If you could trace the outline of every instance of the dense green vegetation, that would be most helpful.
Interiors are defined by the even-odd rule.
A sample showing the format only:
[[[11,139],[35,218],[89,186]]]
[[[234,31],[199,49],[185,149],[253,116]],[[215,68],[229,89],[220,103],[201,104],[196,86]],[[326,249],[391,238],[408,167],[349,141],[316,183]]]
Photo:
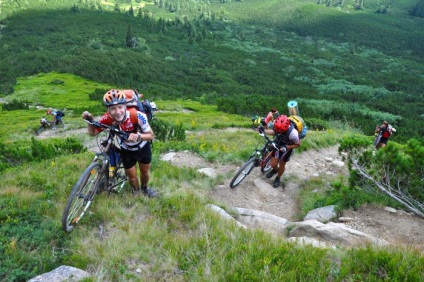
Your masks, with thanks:
[[[310,247],[299,247],[264,233],[242,230],[221,220],[205,208],[206,204],[214,202],[205,195],[209,190],[224,181],[222,177],[212,180],[192,169],[178,168],[160,160],[160,154],[171,151],[188,150],[210,161],[221,163],[242,163],[262,138],[247,129],[251,123],[249,118],[219,112],[216,105],[207,105],[188,100],[155,100],[161,111],[155,117],[189,130],[184,141],[155,141],[151,184],[161,192],[161,198],[154,200],[132,197],[130,193],[109,197],[100,195],[88,214],[72,234],[66,234],[60,230],[60,217],[70,190],[93,155],[81,149],[81,143],[89,137],[83,131],[67,139],[62,136],[85,126],[80,117],[85,106],[100,114],[105,109],[89,98],[96,90],[111,86],[92,82],[70,74],[47,73],[19,79],[15,91],[9,98],[27,101],[28,109],[0,112],[2,145],[0,154],[8,159],[22,161],[3,170],[0,186],[0,280],[13,281],[24,281],[64,264],[86,269],[94,276],[93,281],[104,280],[182,280],[271,280],[297,280],[320,281],[328,279],[339,281],[348,280],[379,280],[382,273],[394,280],[416,280],[423,272],[423,256],[417,251],[386,248],[344,250],[318,249]],[[320,205],[335,204],[341,208],[354,207],[367,202],[394,203],[375,193],[364,193],[357,186],[352,189],[344,179],[331,180],[332,189],[320,184],[323,180],[311,179],[302,189],[306,195],[301,196],[304,213]],[[320,131],[311,130],[302,144],[302,150],[332,146],[353,132],[341,123],[313,120],[312,124],[328,129]],[[58,130],[59,137],[47,140],[33,138],[33,129],[46,109],[36,109],[34,105],[67,107],[64,120],[68,128]],[[240,130],[218,130],[237,126]],[[142,274],[136,274],[135,270],[142,265]],[[422,147],[415,145],[415,151],[423,152]],[[371,138],[362,137],[367,143],[371,145]],[[42,94],[36,96],[27,88]],[[13,118],[17,123],[6,122]],[[229,171],[227,177],[234,173]],[[421,155],[416,156],[422,161]]]
[[[134,270],[142,265],[142,280],[287,281],[376,281],[380,280],[417,281],[423,277],[424,258],[418,251],[383,248],[324,250],[309,247],[300,248],[260,232],[241,230],[220,220],[204,208],[210,201],[204,192],[222,183],[222,179],[211,180],[191,169],[179,169],[159,160],[159,154],[173,150],[189,150],[210,161],[242,163],[260,138],[247,130],[234,131],[216,130],[229,127],[250,128],[250,115],[266,113],[271,105],[286,113],[288,100],[298,100],[300,111],[311,129],[300,150],[325,147],[343,141],[344,149],[355,153],[365,149],[364,155],[357,153],[377,179],[387,167],[401,172],[399,182],[404,190],[422,200],[422,162],[424,127],[424,64],[424,22],[422,18],[408,16],[412,10],[419,17],[422,9],[416,1],[369,1],[358,7],[359,0],[346,2],[277,0],[142,1],[130,0],[109,1],[81,0],[5,0],[0,2],[0,96],[9,103],[0,110],[0,168],[2,175],[0,186],[0,280],[23,281],[65,263],[88,270],[99,280],[120,281],[141,279]],[[60,232],[60,218],[67,195],[92,155],[81,148],[87,137],[84,133],[67,138],[35,140],[33,133],[47,106],[65,110],[66,129],[57,129],[59,135],[85,127],[79,115],[86,109],[99,116],[104,110],[99,101],[90,99],[99,89],[136,88],[148,98],[155,100],[162,111],[157,117],[157,131],[190,130],[185,139],[156,141],[154,147],[152,185],[160,190],[162,197],[156,200],[134,199],[128,193],[120,197],[101,196],[83,223],[70,235]],[[372,182],[361,180],[354,172],[350,180],[339,179],[332,181],[330,190],[306,193],[302,199],[304,213],[320,205],[337,204],[340,208],[355,207],[367,202],[394,203],[372,189]],[[370,149],[371,137],[363,136],[352,138],[351,132],[360,132],[371,135],[384,118],[399,130],[387,147],[390,154],[379,152],[374,159]],[[320,179],[305,183],[304,190],[316,190]],[[99,225],[107,229],[107,236],[99,238]],[[382,7],[386,9],[385,13],[374,13]]]
[[[285,110],[287,101],[294,99],[301,100],[302,115],[306,118],[317,118],[325,120],[343,120],[371,135],[376,124],[386,119],[400,130],[393,138],[403,142],[412,137],[420,139],[424,136],[423,116],[424,100],[422,93],[424,86],[423,70],[424,20],[418,17],[408,17],[408,12],[415,2],[392,3],[387,14],[375,14],[376,2],[372,1],[359,10],[355,10],[349,1],[338,7],[295,1],[223,1],[200,2],[170,0],[149,2],[135,1],[100,2],[96,1],[51,1],[50,9],[33,9],[22,1],[6,1],[3,5],[3,16],[0,43],[0,92],[6,94],[14,91],[17,77],[52,71],[71,73],[96,81],[116,85],[123,88],[134,87],[152,97],[165,99],[187,98],[217,105],[224,111],[248,116],[267,112],[270,104]],[[15,2],[29,9],[13,14],[7,14]],[[274,11],[269,16],[266,11]]]

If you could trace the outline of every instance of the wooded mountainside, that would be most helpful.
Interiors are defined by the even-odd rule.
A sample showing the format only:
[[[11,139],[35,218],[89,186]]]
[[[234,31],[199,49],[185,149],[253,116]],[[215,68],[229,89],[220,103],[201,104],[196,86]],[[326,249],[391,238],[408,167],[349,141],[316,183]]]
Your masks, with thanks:
[[[12,93],[17,77],[52,71],[73,73],[89,79],[122,87],[133,87],[157,99],[187,98],[218,105],[222,111],[250,116],[267,112],[271,104],[285,110],[287,101],[298,99],[305,119],[343,120],[371,135],[376,125],[385,119],[399,129],[395,139],[402,140],[424,137],[424,100],[422,92],[424,88],[424,21],[422,17],[422,1],[318,1],[268,0],[224,1],[135,1],[127,0],[106,2],[86,0],[48,1],[35,0],[31,1],[10,0],[1,2],[0,94]]]

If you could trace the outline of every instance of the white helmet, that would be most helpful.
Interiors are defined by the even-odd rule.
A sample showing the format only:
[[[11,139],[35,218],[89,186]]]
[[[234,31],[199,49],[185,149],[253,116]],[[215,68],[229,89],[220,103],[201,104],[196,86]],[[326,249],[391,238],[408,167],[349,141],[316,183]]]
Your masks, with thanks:
[[[156,111],[157,111],[157,107],[155,103],[155,102],[152,101],[150,104],[153,110]]]

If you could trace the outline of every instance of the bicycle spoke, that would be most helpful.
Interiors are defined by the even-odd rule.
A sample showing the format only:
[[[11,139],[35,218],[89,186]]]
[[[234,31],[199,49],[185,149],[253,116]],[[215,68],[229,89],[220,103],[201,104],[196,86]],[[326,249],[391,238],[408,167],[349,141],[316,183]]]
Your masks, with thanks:
[[[98,163],[92,163],[84,172],[73,189],[69,198],[64,212],[62,218],[62,228],[68,232],[72,231],[74,225],[76,225],[81,219],[89,208],[96,193],[99,188],[101,177],[100,173],[101,165]]]
[[[255,158],[249,159],[239,170],[234,177],[230,183],[230,187],[233,188],[235,187],[245,179],[245,178],[251,171],[255,166],[255,164],[257,161],[256,157]]]

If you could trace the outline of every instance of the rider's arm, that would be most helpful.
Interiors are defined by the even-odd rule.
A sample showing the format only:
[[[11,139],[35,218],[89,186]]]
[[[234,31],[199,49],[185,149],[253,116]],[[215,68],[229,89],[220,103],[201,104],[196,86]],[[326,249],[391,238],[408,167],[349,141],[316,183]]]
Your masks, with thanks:
[[[137,133],[133,133],[131,134],[129,139],[135,141],[150,141],[154,139],[154,134],[147,120],[147,118],[145,114],[141,112],[137,112],[138,123],[140,130],[141,128],[141,133],[139,130]]]
[[[287,150],[294,149],[300,147],[300,142],[299,144],[295,144],[289,145],[286,146]]]
[[[93,125],[89,123],[87,123],[87,131],[90,136],[94,136],[99,132],[96,132],[96,127]],[[84,111],[82,115],[82,118],[85,120],[89,121],[93,121],[93,117],[88,111]]]
[[[274,130],[270,129],[264,129],[264,133],[268,135],[274,136],[275,134]]]
[[[290,134],[289,136],[290,144],[286,145],[287,150],[295,149],[296,148],[300,147],[301,142],[300,140],[298,131],[295,129],[293,129]]]

